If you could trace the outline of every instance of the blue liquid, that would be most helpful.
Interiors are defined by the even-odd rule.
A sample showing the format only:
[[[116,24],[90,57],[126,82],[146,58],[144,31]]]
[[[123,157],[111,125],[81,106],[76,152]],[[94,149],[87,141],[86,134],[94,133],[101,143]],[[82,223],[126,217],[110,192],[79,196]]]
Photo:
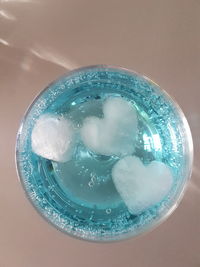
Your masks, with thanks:
[[[185,150],[187,145],[184,135],[184,124],[181,116],[171,100],[161,92],[155,84],[137,75],[121,70],[94,68],[73,73],[50,85],[36,100],[29,110],[19,133],[17,147],[17,153],[18,167],[23,185],[31,201],[43,216],[60,230],[79,237],[91,240],[113,240],[136,235],[150,228],[161,220],[169,211],[180,194],[187,177]],[[119,159],[117,156],[107,156],[99,155],[89,150],[80,139],[70,161],[63,163],[55,162],[41,157],[32,152],[31,141],[31,134],[35,121],[44,113],[61,115],[72,120],[77,127],[81,127],[84,119],[89,116],[102,117],[102,105],[108,97],[122,97],[133,105],[137,111],[138,123],[138,133],[134,155],[138,157],[146,165],[154,160],[162,162],[169,167],[173,175],[173,185],[169,194],[160,202],[137,215],[131,214],[114,186],[111,175],[112,168]]]

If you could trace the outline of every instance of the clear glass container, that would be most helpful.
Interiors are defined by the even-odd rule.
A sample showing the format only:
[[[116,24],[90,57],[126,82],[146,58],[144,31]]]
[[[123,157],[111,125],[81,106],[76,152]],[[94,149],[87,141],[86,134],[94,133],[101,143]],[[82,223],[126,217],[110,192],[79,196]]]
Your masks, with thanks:
[[[177,206],[181,199],[186,185],[191,173],[193,157],[193,149],[191,133],[186,119],[177,103],[163,90],[151,80],[128,69],[105,65],[98,65],[81,68],[70,72],[53,82],[38,95],[28,109],[23,118],[17,135],[16,152],[16,159],[18,175],[28,198],[39,213],[51,224],[63,232],[76,237],[92,241],[115,241],[135,236],[153,229],[167,218]],[[67,160],[60,160],[55,157],[45,157],[46,153],[38,154],[33,150],[33,132],[39,119],[47,115],[59,121],[67,119],[72,122],[75,141],[71,149],[70,156]],[[93,124],[100,122],[101,126],[98,135],[103,140],[108,136],[113,143],[112,147],[102,141],[101,145],[92,145],[93,134],[85,123],[89,116]],[[116,103],[112,105],[108,112],[113,119],[108,121],[105,104],[108,99],[119,101],[119,105]],[[128,109],[136,119],[129,121],[129,114],[123,110],[128,105]],[[123,153],[118,153],[121,141],[125,142]],[[45,139],[44,152],[48,149],[50,138]],[[36,140],[41,146],[42,139],[38,135]],[[85,126],[87,131],[83,138],[82,131]],[[45,134],[50,134],[50,130],[47,125]],[[120,134],[129,138],[124,141]],[[117,118],[115,124],[114,117],[113,113]],[[112,135],[116,138],[113,142]],[[126,145],[130,140],[130,146]]]

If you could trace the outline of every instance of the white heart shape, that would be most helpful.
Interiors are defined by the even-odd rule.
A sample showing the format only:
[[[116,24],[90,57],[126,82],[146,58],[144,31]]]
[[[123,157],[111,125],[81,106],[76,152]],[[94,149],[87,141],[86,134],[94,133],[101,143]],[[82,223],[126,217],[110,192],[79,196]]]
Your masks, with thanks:
[[[144,166],[140,159],[134,156],[127,156],[116,163],[113,168],[112,173],[112,178],[116,188],[131,214],[138,214],[140,213],[149,207],[156,204],[163,200],[168,193],[172,185],[173,181],[172,175],[170,169],[164,163],[155,161],[151,162],[148,166]]]
[[[123,99],[119,97],[110,98],[105,101],[103,108],[104,118],[102,119],[95,117],[89,117],[85,119],[83,125],[81,129],[81,136],[84,143],[87,146],[93,151],[99,154],[110,156],[111,155],[115,155],[120,156],[129,155],[133,153],[137,131],[137,117],[135,109],[130,103]]]
[[[67,161],[71,158],[73,143],[74,145],[74,131],[72,123],[68,120],[61,117],[47,114],[42,116],[37,120],[33,129],[31,138],[32,144],[32,148],[35,153],[45,158],[56,161],[63,162]]]

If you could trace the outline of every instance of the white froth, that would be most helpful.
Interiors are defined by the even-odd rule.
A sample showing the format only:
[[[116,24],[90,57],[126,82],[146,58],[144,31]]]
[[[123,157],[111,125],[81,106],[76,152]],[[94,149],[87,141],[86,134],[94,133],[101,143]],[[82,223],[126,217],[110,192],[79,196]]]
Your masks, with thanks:
[[[158,203],[163,200],[168,193],[172,185],[173,181],[172,175],[170,169],[166,165],[161,162],[153,161],[147,166],[143,165],[143,164],[139,158],[132,156],[127,156],[116,163],[113,168],[112,173],[112,178],[116,188],[127,207],[129,211],[133,214],[139,214],[147,208]]]
[[[115,155],[120,156],[129,155],[133,153],[137,131],[137,117],[135,109],[130,103],[123,99],[118,97],[110,98],[105,101],[103,108],[104,118],[102,119],[95,117],[89,117],[84,120],[83,126],[81,130],[81,136],[84,143],[87,146],[93,151],[99,154],[110,156],[111,155]]]
[[[59,116],[53,116],[49,114],[41,116],[36,122],[32,132],[31,140],[32,142],[32,148],[35,153],[45,158],[56,161],[60,162],[64,162],[68,161],[71,157],[74,140],[74,131],[72,123],[70,121]]]

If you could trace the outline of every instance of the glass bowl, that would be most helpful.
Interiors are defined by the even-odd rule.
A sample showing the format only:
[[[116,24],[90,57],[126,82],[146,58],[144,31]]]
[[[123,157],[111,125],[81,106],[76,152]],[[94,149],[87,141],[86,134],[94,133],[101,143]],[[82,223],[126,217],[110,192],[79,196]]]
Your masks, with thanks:
[[[146,77],[124,68],[105,65],[97,65],[77,69],[69,72],[53,82],[36,97],[26,112],[19,128],[16,145],[16,161],[19,178],[28,198],[38,212],[48,222],[63,232],[75,237],[91,241],[115,241],[135,236],[153,229],[167,218],[177,206],[181,199],[186,185],[191,173],[193,157],[193,149],[191,133],[186,119],[177,103],[163,90],[155,83]],[[108,98],[122,100],[134,109],[137,120],[134,149],[126,154],[99,153],[86,145],[81,138],[81,130],[87,116],[95,116],[103,120],[102,110]],[[33,151],[33,130],[39,119],[47,114],[60,120],[66,117],[75,120],[76,141],[69,159],[64,162],[39,155]],[[146,171],[141,174],[136,173],[139,191],[135,192],[134,182],[130,181],[138,163]],[[116,175],[117,166],[125,159],[129,159],[130,164],[122,176]],[[113,105],[115,112],[122,119],[122,126],[127,117],[120,110],[121,106]],[[167,178],[171,184],[167,191],[167,184],[162,184],[165,179],[166,172],[170,173]],[[157,175],[158,179],[153,186],[151,181]],[[164,196],[159,197],[161,190],[166,191]],[[44,149],[47,149],[49,141],[47,137],[46,145]],[[101,132],[106,131],[107,128],[101,128]],[[149,168],[153,163],[155,168]],[[161,188],[156,187],[161,182]],[[143,178],[143,185],[139,184]],[[36,141],[41,139],[39,135]],[[144,194],[150,194],[149,198]],[[157,197],[152,200],[153,195]],[[102,147],[106,145],[102,143]]]

